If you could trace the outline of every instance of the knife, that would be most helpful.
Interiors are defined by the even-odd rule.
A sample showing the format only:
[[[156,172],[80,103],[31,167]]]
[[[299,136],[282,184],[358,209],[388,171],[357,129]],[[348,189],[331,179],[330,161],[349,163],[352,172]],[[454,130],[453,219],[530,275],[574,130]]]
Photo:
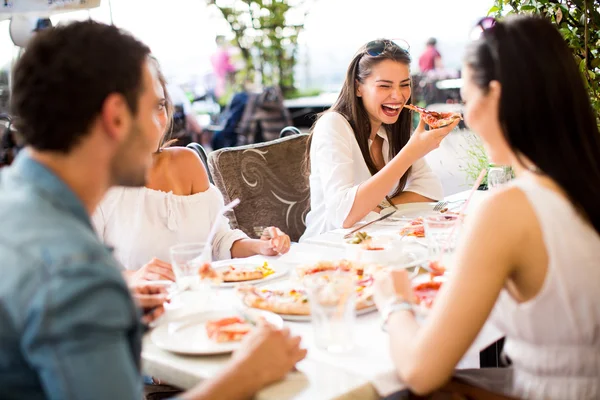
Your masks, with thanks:
[[[348,239],[352,237],[353,234],[370,225],[377,222],[384,220],[394,214],[394,212],[390,212],[390,213],[384,215],[374,220],[360,226],[354,229],[348,233],[344,236],[344,239]]]

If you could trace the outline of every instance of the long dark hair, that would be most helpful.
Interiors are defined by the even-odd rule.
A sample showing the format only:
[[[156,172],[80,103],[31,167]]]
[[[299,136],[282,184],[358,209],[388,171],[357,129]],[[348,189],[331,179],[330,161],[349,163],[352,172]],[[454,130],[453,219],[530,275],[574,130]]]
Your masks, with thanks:
[[[472,70],[475,84],[483,90],[488,90],[491,81],[496,80],[501,84],[501,97],[499,107],[499,117],[504,137],[521,162],[524,156],[536,165],[537,171],[553,179],[566,193],[570,201],[591,223],[596,231],[600,234],[600,135],[589,97],[572,54],[558,30],[547,20],[539,17],[520,16],[507,19],[484,31],[480,39],[472,44],[467,51],[465,62]]]
[[[344,116],[353,129],[358,144],[369,171],[373,175],[379,171],[371,157],[368,141],[371,133],[371,122],[367,111],[362,102],[362,98],[357,96],[357,81],[361,83],[370,76],[374,67],[384,60],[390,60],[410,66],[411,59],[409,53],[394,45],[387,46],[380,55],[374,56],[369,55],[366,50],[367,44],[364,44],[359,50],[352,60],[348,68],[345,80],[339,96],[335,103],[327,112],[334,111]],[[390,150],[389,156],[390,160],[404,147],[410,138],[412,127],[412,113],[405,110],[400,113],[397,121],[392,125],[383,124],[388,138]],[[405,187],[411,168],[400,178],[397,188],[393,196],[400,194]],[[311,135],[308,140],[306,156],[307,168],[309,165],[309,155],[312,136],[316,121],[311,130]],[[410,98],[406,101],[410,104]],[[386,39],[377,39],[384,41]]]
[[[177,141],[177,139],[171,139],[171,136],[173,128],[173,122],[174,108],[173,103],[169,94],[167,87],[167,81],[158,61],[153,55],[150,55],[149,58],[154,67],[157,74],[157,77],[161,86],[162,87],[165,99],[165,105],[167,116],[167,127],[160,140],[159,145],[156,152],[159,153],[165,148]]]

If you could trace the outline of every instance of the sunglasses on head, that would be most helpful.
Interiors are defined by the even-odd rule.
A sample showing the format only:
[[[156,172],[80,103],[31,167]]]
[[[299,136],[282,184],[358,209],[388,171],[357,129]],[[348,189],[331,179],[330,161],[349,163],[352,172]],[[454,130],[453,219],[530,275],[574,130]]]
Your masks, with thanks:
[[[495,18],[491,17],[484,17],[475,25],[470,34],[470,38],[473,40],[476,40],[480,38],[484,31],[490,29],[495,26],[497,22]]]
[[[405,40],[401,39],[380,39],[368,42],[365,48],[365,53],[373,57],[381,56],[384,52],[389,51],[393,52],[398,51],[408,53],[410,49],[409,44]]]

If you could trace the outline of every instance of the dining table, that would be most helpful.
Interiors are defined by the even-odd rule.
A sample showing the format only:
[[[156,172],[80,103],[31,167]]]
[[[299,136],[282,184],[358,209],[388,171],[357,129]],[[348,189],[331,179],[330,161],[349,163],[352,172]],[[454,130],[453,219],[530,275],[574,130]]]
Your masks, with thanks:
[[[296,321],[284,321],[292,334],[302,336],[302,346],[308,350],[307,357],[297,365],[295,370],[287,374],[284,379],[263,389],[256,394],[255,398],[262,400],[379,399],[406,388],[396,373],[390,355],[388,334],[382,330],[380,317],[377,311],[357,316],[352,331],[354,343],[353,350],[338,354],[322,350],[315,345],[312,322]],[[232,354],[210,355],[192,355],[180,354],[162,349],[153,341],[151,329],[143,338],[142,367],[144,373],[183,389],[190,389],[202,381],[216,376],[230,360]],[[346,254],[347,245],[343,235],[351,230],[340,229],[292,244],[289,253],[275,257],[254,256],[246,260],[257,265],[266,262],[274,268],[286,268],[291,272],[264,284],[274,286],[287,284],[294,278],[293,269],[297,266],[327,260],[343,259]],[[456,369],[479,368],[479,353],[504,335],[493,326],[487,322]],[[464,200],[469,196],[470,191],[464,191],[446,198],[450,210],[459,210],[468,215],[481,205],[487,194],[484,190],[474,192],[467,209],[463,209]],[[236,309],[241,303],[233,288],[218,288],[211,293],[210,308],[223,310]],[[364,228],[370,234],[399,232],[400,225],[382,221]],[[408,243],[405,250],[412,258],[427,257],[427,245],[421,242]],[[168,319],[156,323],[169,324]],[[187,306],[183,304],[179,308],[185,310]]]

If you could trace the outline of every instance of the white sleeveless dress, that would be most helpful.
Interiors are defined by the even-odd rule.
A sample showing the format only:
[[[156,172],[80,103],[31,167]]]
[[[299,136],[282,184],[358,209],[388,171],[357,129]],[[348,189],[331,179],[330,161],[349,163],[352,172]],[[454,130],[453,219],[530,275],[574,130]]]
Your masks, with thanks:
[[[107,245],[114,247],[114,255],[127,270],[138,270],[154,257],[170,262],[169,248],[175,244],[205,241],[208,236],[211,226],[224,202],[222,195],[212,184],[207,191],[185,196],[176,195],[143,187],[139,188],[116,187],[109,191],[93,215],[92,221],[99,235]],[[236,240],[248,238],[241,230],[231,230],[227,217],[221,216],[216,220],[220,226],[213,242],[213,260],[231,259],[231,246]]]
[[[510,388],[511,394],[524,399],[578,400],[591,399],[600,399],[600,237],[589,223],[585,222],[568,201],[556,193],[530,180],[518,179],[513,184],[524,192],[533,208],[541,227],[549,261],[547,272],[542,289],[534,299],[518,304],[505,289],[500,294],[491,317],[491,322],[507,335],[503,352],[513,361],[510,382],[505,382],[505,387]]]

